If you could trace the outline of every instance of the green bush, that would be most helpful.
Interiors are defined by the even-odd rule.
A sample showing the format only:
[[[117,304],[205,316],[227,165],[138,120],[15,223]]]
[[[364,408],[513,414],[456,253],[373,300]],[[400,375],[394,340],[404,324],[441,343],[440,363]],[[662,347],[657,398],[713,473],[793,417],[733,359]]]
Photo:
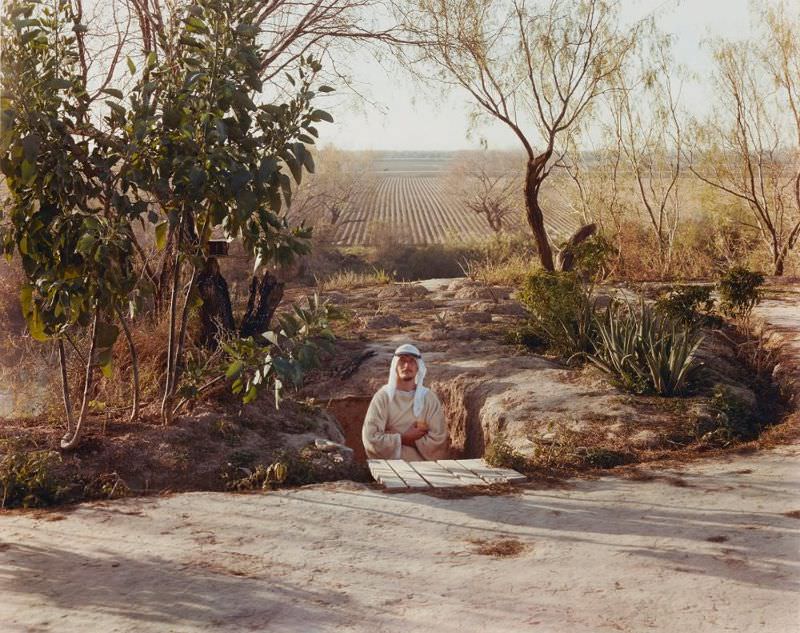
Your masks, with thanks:
[[[744,267],[738,266],[729,270],[719,281],[718,289],[721,300],[721,308],[724,314],[732,317],[747,318],[761,299],[760,286],[763,285],[765,279],[763,274],[751,271]]]
[[[576,273],[572,272],[551,272],[539,270],[529,276],[520,294],[520,301],[530,314],[532,329],[547,341],[548,348],[555,353],[567,357],[579,354],[586,354],[592,351],[595,332],[594,323],[594,302],[589,291],[584,288]]]
[[[4,453],[0,461],[0,508],[23,507],[38,507],[50,505],[59,501],[63,495],[64,488],[53,470],[61,462],[58,452],[44,450],[28,451],[22,446],[12,442],[5,442],[0,448]]]
[[[637,393],[654,393],[665,396],[671,396],[681,392],[698,365],[695,361],[696,352],[703,338],[693,327],[684,325],[654,311],[642,301],[637,308],[617,302],[611,304],[605,314],[596,318],[597,340],[595,352],[588,358],[598,367],[616,378],[624,389]]]
[[[617,248],[602,234],[595,234],[577,245],[573,250],[575,258],[574,269],[583,279],[598,281],[605,279],[610,274],[612,261],[618,254]]]
[[[666,291],[657,301],[655,305],[657,310],[669,318],[690,326],[706,323],[712,318],[711,313],[714,308],[715,301],[711,295],[712,290],[711,286],[687,285],[678,285]]]

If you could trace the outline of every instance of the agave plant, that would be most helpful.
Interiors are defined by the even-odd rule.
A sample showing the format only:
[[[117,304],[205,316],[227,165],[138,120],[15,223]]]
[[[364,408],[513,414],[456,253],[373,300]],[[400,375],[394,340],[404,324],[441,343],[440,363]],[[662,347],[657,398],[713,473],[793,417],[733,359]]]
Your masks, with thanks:
[[[678,322],[655,312],[641,300],[637,309],[626,303],[613,302],[604,315],[596,318],[597,341],[595,345],[595,353],[589,356],[589,360],[602,370],[616,377],[625,389],[639,393],[652,392],[665,396],[678,394],[699,366],[695,361],[696,353],[703,339],[697,329]]]

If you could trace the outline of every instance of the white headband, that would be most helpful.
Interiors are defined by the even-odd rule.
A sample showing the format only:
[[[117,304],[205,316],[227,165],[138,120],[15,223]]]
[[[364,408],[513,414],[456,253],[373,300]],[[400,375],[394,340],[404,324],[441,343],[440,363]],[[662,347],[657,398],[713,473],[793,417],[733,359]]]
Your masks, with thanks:
[[[423,382],[426,372],[426,367],[420,351],[414,346],[410,344],[406,344],[399,346],[395,351],[391,363],[388,382],[386,388],[390,399],[393,399],[397,389],[397,367],[400,355],[411,355],[417,359],[418,371],[415,378],[416,387],[413,406],[413,413],[415,417],[419,417],[422,412],[425,396],[428,390],[423,386]]]

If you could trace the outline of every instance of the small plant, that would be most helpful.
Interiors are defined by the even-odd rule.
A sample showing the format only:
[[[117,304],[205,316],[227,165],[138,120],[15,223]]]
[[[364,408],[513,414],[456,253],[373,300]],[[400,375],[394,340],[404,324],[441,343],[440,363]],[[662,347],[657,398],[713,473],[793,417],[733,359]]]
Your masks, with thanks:
[[[549,347],[553,352],[566,357],[590,353],[593,349],[593,342],[595,334],[594,305],[590,291],[585,289],[575,273],[541,271],[530,274],[520,294],[520,301],[531,314],[531,325],[547,342]]]
[[[738,441],[748,441],[757,437],[760,431],[760,426],[752,408],[746,401],[736,395],[729,389],[722,385],[717,385],[714,390],[711,401],[712,419],[701,425],[695,431],[701,440],[715,444],[726,446]]]
[[[510,468],[522,472],[528,469],[527,459],[509,444],[505,435],[500,433],[494,437],[489,445],[486,449],[484,456],[485,461],[493,466],[503,468]]]
[[[434,327],[439,328],[446,331],[449,330],[449,313],[445,311],[434,313]]]
[[[61,460],[57,452],[44,450],[28,451],[21,444],[7,441],[1,448],[4,453],[0,459],[0,508],[23,507],[38,507],[51,505],[59,501],[63,495],[64,489],[54,470]]]
[[[764,283],[765,279],[763,274],[751,271],[744,267],[738,266],[729,270],[720,280],[718,284],[718,289],[721,300],[720,306],[723,313],[731,317],[747,319],[756,305],[760,302],[761,298],[760,286]]]
[[[593,468],[608,469],[618,466],[634,462],[636,460],[635,456],[630,453],[602,447],[590,447],[583,455],[583,460],[585,464]]]
[[[716,300],[711,295],[712,290],[711,286],[688,285],[677,285],[661,296],[656,302],[655,306],[657,310],[669,318],[689,326],[698,325],[708,322]]]
[[[533,327],[528,323],[524,323],[518,327],[505,331],[503,340],[505,344],[512,345],[520,345],[532,350],[541,350],[547,346],[547,342],[542,336],[540,330]]]
[[[252,337],[232,341],[221,346],[229,358],[224,377],[231,381],[231,392],[241,395],[243,403],[247,404],[255,399],[261,386],[268,385],[272,388],[276,408],[278,408],[284,387],[300,387],[306,374],[320,365],[322,353],[331,351],[335,337],[330,328],[330,321],[339,318],[339,311],[333,306],[320,300],[317,294],[308,301],[307,308],[294,304],[292,310],[279,316],[276,329],[263,333],[263,342]]]
[[[589,356],[590,361],[604,371],[615,376],[623,388],[634,393],[654,393],[665,396],[671,396],[680,393],[699,365],[695,362],[695,356],[703,338],[694,328],[683,325],[655,312],[642,301],[637,308],[617,302],[611,304],[603,317],[597,318],[596,324],[598,335],[595,353]]]
[[[557,469],[570,468],[581,461],[578,449],[580,434],[562,422],[556,423],[550,422],[545,429],[553,436],[549,438],[534,436],[530,438],[534,445],[534,454],[530,461],[531,466],[548,469]]]

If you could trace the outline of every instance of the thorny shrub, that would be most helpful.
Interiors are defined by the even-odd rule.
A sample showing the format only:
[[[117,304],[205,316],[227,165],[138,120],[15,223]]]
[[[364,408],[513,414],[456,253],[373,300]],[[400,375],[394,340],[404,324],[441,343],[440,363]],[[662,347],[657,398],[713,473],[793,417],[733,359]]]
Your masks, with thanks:
[[[663,293],[657,300],[655,304],[656,309],[669,318],[680,322],[688,326],[702,325],[714,321],[713,313],[715,301],[711,295],[713,287],[696,285],[684,285],[680,284],[674,286]]]
[[[748,318],[753,309],[761,300],[760,288],[764,282],[764,275],[758,272],[753,272],[742,266],[738,266],[729,270],[720,280],[718,284],[718,289],[721,301],[720,308],[725,315],[744,319]]]
[[[530,324],[534,331],[547,341],[548,348],[553,352],[566,357],[574,355],[591,353],[593,349],[594,329],[594,303],[590,290],[585,289],[577,275],[572,272],[551,272],[540,270],[529,276],[520,293],[520,301],[530,314]]]

